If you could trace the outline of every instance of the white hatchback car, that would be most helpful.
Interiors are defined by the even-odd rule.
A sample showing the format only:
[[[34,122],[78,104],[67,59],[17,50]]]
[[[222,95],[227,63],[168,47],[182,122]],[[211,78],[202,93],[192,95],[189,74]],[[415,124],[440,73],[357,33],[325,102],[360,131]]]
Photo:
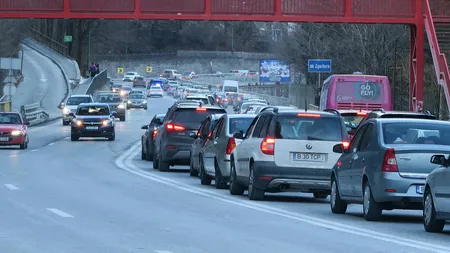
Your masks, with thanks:
[[[269,107],[256,116],[245,134],[241,132],[234,134],[234,138],[244,139],[231,153],[230,190],[231,195],[242,195],[245,189],[248,189],[248,197],[253,200],[260,200],[264,198],[265,192],[277,192],[292,191],[313,193],[315,198],[325,198],[329,195],[330,189],[331,171],[341,154],[333,153],[333,146],[343,143],[348,146],[348,137],[344,123],[337,110],[333,112],[293,110],[280,110],[276,107]]]
[[[147,97],[152,97],[156,96],[159,97],[163,97],[164,92],[162,88],[159,86],[151,86],[147,91]]]

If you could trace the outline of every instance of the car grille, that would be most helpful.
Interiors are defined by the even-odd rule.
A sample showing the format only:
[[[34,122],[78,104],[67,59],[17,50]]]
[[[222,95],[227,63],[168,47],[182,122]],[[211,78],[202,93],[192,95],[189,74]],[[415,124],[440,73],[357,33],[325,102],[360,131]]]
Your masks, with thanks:
[[[102,123],[103,122],[95,121],[90,121],[92,122],[88,121],[84,121],[84,125],[89,125],[87,126],[93,125],[93,126],[97,125],[101,125]]]

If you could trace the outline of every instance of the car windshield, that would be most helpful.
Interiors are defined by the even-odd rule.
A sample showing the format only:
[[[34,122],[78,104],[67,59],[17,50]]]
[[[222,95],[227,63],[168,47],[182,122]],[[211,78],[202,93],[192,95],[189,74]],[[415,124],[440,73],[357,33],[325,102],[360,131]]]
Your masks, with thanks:
[[[195,108],[179,108],[175,113],[173,120],[173,122],[182,125],[187,129],[194,130],[198,129],[201,124],[202,121],[208,116],[212,114],[223,114],[227,112],[223,109],[209,109],[203,108],[198,110]]]
[[[0,124],[22,124],[22,121],[20,115],[16,113],[0,113]]]
[[[133,94],[128,98],[133,99],[145,99],[145,96],[141,94]]]
[[[136,74],[132,72],[128,72],[128,73],[125,74],[127,75],[134,75]]]
[[[104,95],[102,94],[96,96],[96,102],[107,103],[118,103],[122,102],[122,101],[121,97],[117,95],[107,94]]]
[[[223,89],[224,92],[238,92],[238,88],[234,86],[224,86]]]
[[[90,97],[70,97],[67,101],[66,105],[78,105],[82,103],[88,103],[92,102]]]
[[[278,117],[276,122],[275,129],[275,138],[280,139],[314,140],[327,141],[342,141],[343,137],[342,136],[341,120],[339,118],[331,117],[325,117],[325,118],[313,116],[283,115]]]
[[[88,116],[105,115],[109,115],[109,108],[105,106],[83,106],[78,108],[77,115],[82,116]]]
[[[348,129],[355,129],[359,126],[360,122],[364,119],[365,115],[347,114],[342,114],[342,117],[344,121],[345,125]]]
[[[229,121],[229,130],[228,134],[232,134],[236,131],[241,131],[245,133],[250,125],[254,118],[230,118]]]
[[[410,122],[382,123],[383,139],[384,143],[389,145],[394,144],[433,144],[450,146],[450,124],[437,124],[432,121],[428,122]]]

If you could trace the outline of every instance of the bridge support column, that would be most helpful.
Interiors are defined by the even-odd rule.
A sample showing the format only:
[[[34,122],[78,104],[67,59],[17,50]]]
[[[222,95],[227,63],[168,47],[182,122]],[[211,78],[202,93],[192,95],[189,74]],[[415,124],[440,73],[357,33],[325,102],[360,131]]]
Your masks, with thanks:
[[[410,42],[411,40],[410,51],[410,71],[409,75],[410,77],[409,92],[410,96],[409,103],[409,107],[410,111],[423,111],[424,87],[424,55],[425,33],[425,28],[423,22],[417,24],[410,27],[411,33]]]

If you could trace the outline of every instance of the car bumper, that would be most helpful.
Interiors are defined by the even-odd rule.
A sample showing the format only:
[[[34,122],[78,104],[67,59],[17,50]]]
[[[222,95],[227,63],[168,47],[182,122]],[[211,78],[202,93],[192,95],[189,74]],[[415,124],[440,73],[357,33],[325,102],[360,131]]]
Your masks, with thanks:
[[[161,147],[161,156],[162,160],[174,165],[189,165],[190,163],[190,156],[191,148],[192,144],[186,145],[181,145],[177,144],[179,145],[168,145],[164,147]]]
[[[150,97],[154,96],[158,96],[162,97],[163,95],[163,93],[148,93],[148,95],[146,96]]]
[[[130,108],[143,108],[147,107],[147,104],[128,104],[127,107]]]
[[[19,136],[0,136],[0,146],[5,146],[18,145],[22,144],[25,140],[25,136],[23,135]],[[8,138],[8,140],[7,141],[1,140],[3,138]]]
[[[254,181],[257,188],[275,192],[284,191],[299,191],[303,192],[326,191],[330,191],[330,187],[331,169],[300,168],[298,167],[284,167],[278,166],[273,162],[254,162],[254,173],[255,178]]]
[[[417,186],[421,186],[425,185],[425,179],[409,178],[401,177],[399,173],[391,172],[387,173],[382,173],[380,179],[375,182],[371,183],[372,193],[374,197],[375,201],[380,202],[389,203],[395,207],[401,208],[405,208],[420,209],[422,204],[423,198],[423,193],[417,193]]]
[[[230,155],[225,155],[224,159],[220,161],[218,161],[218,163],[222,177],[226,179],[229,179],[230,175],[231,168],[230,159]]]
[[[71,133],[80,137],[108,137],[114,134],[114,128],[113,126],[99,127],[99,129],[97,130],[88,130],[84,128],[86,127],[73,127],[72,125]]]

